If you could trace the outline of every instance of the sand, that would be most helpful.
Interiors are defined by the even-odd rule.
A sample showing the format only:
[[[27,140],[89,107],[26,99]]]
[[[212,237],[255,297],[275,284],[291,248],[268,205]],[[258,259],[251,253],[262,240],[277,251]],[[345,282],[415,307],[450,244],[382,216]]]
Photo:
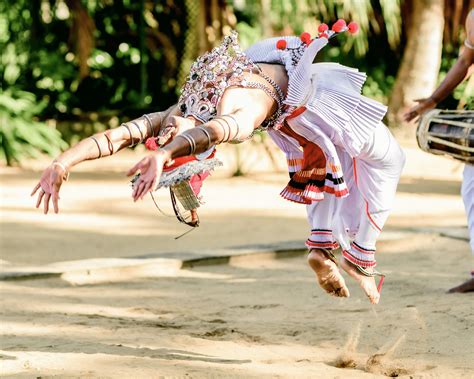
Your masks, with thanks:
[[[382,241],[378,246],[379,268],[387,274],[380,305],[372,306],[352,280],[346,278],[352,296],[347,299],[330,298],[318,286],[302,255],[287,259],[233,259],[229,265],[202,266],[180,271],[174,276],[141,278],[121,282],[76,286],[58,278],[0,283],[0,329],[1,333],[0,374],[7,377],[83,377],[98,378],[202,377],[363,378],[394,376],[410,378],[472,378],[474,370],[473,294],[446,295],[446,290],[467,278],[472,263],[468,243],[464,239],[466,222],[459,191],[462,166],[455,162],[421,153],[407,146],[409,161],[400,185],[395,210],[384,231],[398,238]],[[1,168],[1,263],[6,267],[43,264],[96,257],[128,257],[157,252],[179,252],[188,249],[213,248],[306,239],[307,229],[304,207],[280,200],[278,193],[287,179],[285,173],[262,173],[270,164],[258,161],[247,177],[228,178],[229,169],[216,173],[208,182],[204,192],[207,202],[200,212],[202,227],[177,241],[173,239],[185,229],[171,218],[160,216],[149,200],[133,204],[123,171],[140,157],[139,151],[112,158],[99,165],[92,161],[73,173],[62,194],[61,214],[45,216],[33,208],[33,201],[28,195],[44,162],[33,162],[25,169]],[[159,202],[169,211],[167,195],[159,194]],[[234,154],[226,154],[227,166],[232,171]]]

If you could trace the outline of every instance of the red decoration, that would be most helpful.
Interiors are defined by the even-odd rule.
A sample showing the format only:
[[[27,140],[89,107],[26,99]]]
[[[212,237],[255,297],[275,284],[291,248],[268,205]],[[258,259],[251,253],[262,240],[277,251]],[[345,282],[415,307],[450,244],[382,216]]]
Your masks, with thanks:
[[[319,38],[324,38],[329,39],[329,37],[327,33],[324,32],[319,34]]]
[[[327,24],[323,23],[319,25],[318,28],[318,32],[322,33],[328,30],[329,28]]]
[[[309,44],[311,40],[311,36],[310,33],[306,32],[303,32],[300,36],[301,41],[306,44]]]
[[[301,106],[297,108],[290,114],[290,115],[285,118],[287,119],[291,119],[296,117],[305,112],[306,108],[305,106]]]
[[[276,45],[277,49],[283,50],[286,49],[287,45],[287,42],[283,39],[281,39],[277,41]]]
[[[158,149],[158,145],[155,138],[151,137],[147,139],[145,143],[145,146],[148,150],[155,151]]]
[[[332,29],[333,31],[338,33],[342,31],[346,26],[346,22],[342,19],[339,19],[337,22],[332,25]]]
[[[350,22],[348,25],[348,31],[352,34],[354,34],[358,32],[359,28],[358,24],[355,22]]]

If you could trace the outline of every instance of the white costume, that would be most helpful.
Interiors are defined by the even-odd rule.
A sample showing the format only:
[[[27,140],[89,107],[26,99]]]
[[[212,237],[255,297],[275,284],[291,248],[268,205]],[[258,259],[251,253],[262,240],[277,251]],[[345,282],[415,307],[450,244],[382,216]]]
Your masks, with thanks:
[[[466,164],[464,168],[463,175],[463,180],[461,189],[461,193],[463,198],[464,203],[467,217],[468,221],[468,225],[470,240],[470,244],[473,255],[474,253],[474,165]],[[471,273],[474,275],[474,272]]]
[[[289,78],[288,92],[285,101],[287,110],[281,118],[280,124],[269,130],[269,134],[277,145],[285,152],[288,161],[291,180],[281,194],[286,199],[307,205],[307,211],[311,232],[306,244],[308,248],[336,249],[339,244],[346,259],[362,267],[374,267],[376,241],[386,221],[392,207],[397,185],[405,160],[404,153],[387,128],[381,121],[387,111],[385,106],[360,94],[366,75],[357,70],[334,63],[312,63],[316,53],[329,42],[326,38],[315,39],[303,49],[299,37],[283,37],[288,47],[284,50],[276,49],[277,38],[261,41],[244,52],[255,63],[279,63],[285,65]]]

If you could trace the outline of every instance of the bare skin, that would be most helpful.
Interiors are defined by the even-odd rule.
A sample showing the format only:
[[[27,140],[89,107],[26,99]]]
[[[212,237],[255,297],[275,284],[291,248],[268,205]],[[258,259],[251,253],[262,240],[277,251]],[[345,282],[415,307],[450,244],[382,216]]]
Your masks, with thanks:
[[[338,297],[349,297],[350,293],[340,272],[335,262],[328,258],[324,251],[319,249],[311,249],[307,258],[309,265],[315,273],[317,277],[319,285],[330,295]]]
[[[414,101],[418,103],[405,113],[404,116],[405,121],[417,120],[420,115],[431,109],[435,108],[437,104],[445,98],[465,79],[471,65],[474,64],[474,49],[466,47],[464,47],[458,59],[448,72],[445,78],[438,88],[434,91],[430,97],[423,99],[418,99]],[[474,10],[471,10],[466,19],[466,42],[473,46],[474,46]]]
[[[377,289],[375,278],[363,275],[353,264],[345,259],[342,259],[340,263],[342,269],[347,272],[350,276],[356,280],[367,296],[372,304],[378,304],[380,299],[380,294]],[[370,269],[366,269],[369,271],[370,273]]]
[[[472,278],[459,285],[448,290],[448,293],[464,293],[473,292],[474,290],[474,278]]]
[[[458,59],[448,72],[446,77],[436,90],[428,98],[415,100],[417,104],[404,114],[405,121],[418,120],[420,115],[431,109],[435,108],[437,104],[449,95],[469,74],[470,69],[474,63],[474,49],[467,46],[465,46],[461,52]],[[466,44],[474,47],[474,9],[471,9],[466,19],[465,27],[466,29]],[[474,291],[474,277],[458,286],[450,289],[447,293],[464,293]]]
[[[145,141],[148,137],[165,134],[171,130],[172,138],[193,128],[198,124],[194,118],[183,118],[177,106],[173,106],[164,111],[151,114],[152,122],[151,128],[143,118],[135,120],[137,127],[129,124],[129,129],[122,126],[93,135],[99,143],[101,154],[96,143],[90,138],[86,138],[57,157],[43,172],[39,181],[32,191],[31,196],[37,195],[36,208],[42,207],[45,214],[49,213],[52,205],[55,213],[59,212],[60,189],[72,168],[83,161],[104,158],[141,141]],[[225,92],[218,106],[218,115],[231,114],[237,119],[241,126],[239,137],[244,138],[252,132],[254,128],[259,126],[268,115],[275,111],[276,105],[274,101],[261,90],[244,88],[229,88]],[[265,73],[274,79],[285,93],[288,83],[285,69],[281,66],[273,65],[261,65]],[[170,162],[170,156],[166,159],[162,156],[163,148],[156,153],[144,158],[150,166],[147,172],[155,172],[152,176],[156,178],[157,171],[161,174],[162,166]],[[144,196],[153,188],[154,181],[149,181],[147,187],[141,186],[132,194],[135,201]],[[223,135],[218,125],[208,125],[214,143],[221,142]],[[177,140],[173,146],[178,148],[178,156],[184,156],[188,148],[186,142]],[[202,146],[206,146],[207,140],[202,132],[198,132],[197,142]],[[251,80],[265,83],[262,78],[255,76]],[[144,165],[142,174],[147,171]],[[140,189],[140,196],[135,196]]]
[[[143,158],[127,172],[128,177],[140,172],[140,178],[135,182],[132,197],[134,201],[142,199],[155,188],[165,166],[178,157],[190,155],[190,145],[187,138],[176,138],[184,134],[195,142],[194,154],[205,152],[210,146],[236,139],[242,140],[251,135],[255,128],[259,127],[265,119],[276,111],[277,103],[261,89],[232,87],[225,90],[217,108],[217,116],[228,117],[229,129],[225,130],[215,119],[201,125],[193,117],[183,118],[176,105],[166,111],[157,113],[159,121],[153,120],[151,129],[144,119],[135,120],[137,127],[130,127],[130,131],[123,126],[95,135],[101,147],[99,150],[95,141],[90,138],[85,139],[59,156],[52,165],[45,169],[40,180],[32,192],[32,196],[38,192],[37,208],[43,205],[44,213],[48,213],[51,200],[56,214],[59,210],[59,192],[67,174],[72,167],[83,161],[100,158],[98,151],[102,152],[101,157],[113,154],[126,147],[152,136],[170,135],[171,141],[165,146]],[[308,263],[316,274],[320,285],[326,292],[339,297],[350,297],[344,280],[335,263],[320,251],[313,250],[308,257]],[[287,90],[288,80],[285,68],[280,65],[260,64],[262,70],[278,84],[285,94]],[[347,269],[343,267],[364,289],[373,303],[378,302],[378,298],[373,294],[374,280],[366,277],[356,271]],[[252,80],[266,85],[266,81],[258,75],[250,74]]]

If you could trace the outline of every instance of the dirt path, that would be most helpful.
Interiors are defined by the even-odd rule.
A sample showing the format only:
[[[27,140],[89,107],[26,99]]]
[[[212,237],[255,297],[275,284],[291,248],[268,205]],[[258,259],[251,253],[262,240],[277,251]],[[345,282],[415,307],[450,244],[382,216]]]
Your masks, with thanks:
[[[465,279],[470,268],[468,243],[461,239],[441,237],[439,231],[462,236],[466,222],[460,195],[460,166],[443,159],[412,158],[400,185],[395,210],[385,230],[401,234],[398,240],[379,243],[379,266],[387,275],[380,306],[372,307],[354,284],[349,282],[352,298],[339,300],[326,296],[317,286],[303,256],[286,260],[234,261],[231,266],[203,267],[181,271],[176,277],[154,278],[112,284],[108,283],[86,286],[73,286],[59,279],[0,283],[1,342],[0,371],[2,375],[20,377],[56,376],[61,377],[262,377],[363,378],[391,376],[415,377],[470,378],[474,369],[472,295],[446,295],[445,290]],[[219,172],[207,183],[204,194],[207,201],[201,212],[202,227],[177,241],[173,238],[185,230],[172,219],[159,216],[150,200],[134,204],[129,200],[130,192],[122,172],[137,159],[137,154],[130,154],[101,166],[89,163],[73,174],[62,195],[62,213],[45,217],[32,207],[33,201],[28,195],[38,176],[35,165],[28,170],[1,169],[1,258],[4,265],[29,265],[97,257],[127,257],[149,253],[306,239],[307,227],[304,208],[281,200],[278,195],[286,180],[286,175],[256,173],[248,177],[229,179]],[[161,193],[158,200],[169,210],[167,196]]]
[[[236,262],[231,266],[200,267],[171,278],[157,278],[115,284],[75,287],[56,279],[40,281],[1,283],[2,373],[26,376],[123,377],[256,377],[359,378],[388,376],[454,378],[472,377],[473,333],[472,295],[444,295],[445,289],[456,282],[465,242],[425,235],[418,240],[428,248],[420,251],[413,242],[395,243],[383,250],[382,264],[388,275],[380,305],[372,308],[353,282],[349,282],[352,294],[350,299],[338,300],[322,294],[305,264],[304,257],[272,261]]]

